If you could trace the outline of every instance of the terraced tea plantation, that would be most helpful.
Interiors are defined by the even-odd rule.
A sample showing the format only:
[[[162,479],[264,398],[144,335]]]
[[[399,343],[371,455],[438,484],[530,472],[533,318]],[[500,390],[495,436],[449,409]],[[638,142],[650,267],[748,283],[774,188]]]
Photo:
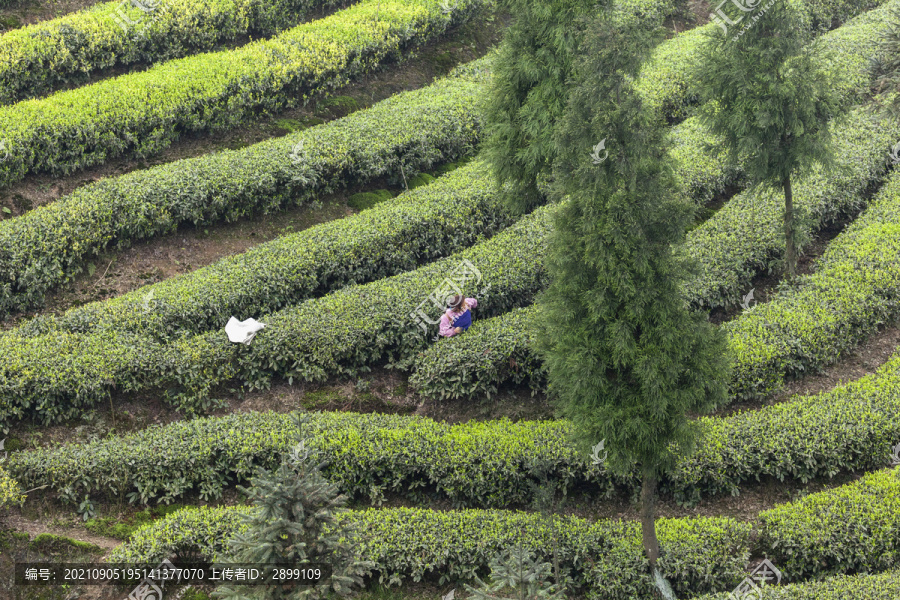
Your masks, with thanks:
[[[698,0],[614,0],[598,6],[623,31],[662,32],[630,83],[647,118],[661,124],[677,192],[697,214],[672,256],[695,266],[672,301],[721,331],[731,368],[715,375],[728,399],[709,413],[688,415],[696,428],[696,448],[670,447],[671,466],[658,480],[655,524],[661,555],[650,561],[642,518],[643,472],[608,465],[602,442],[586,453],[573,436],[580,424],[561,416],[557,387],[539,337],[544,295],[554,281],[550,245],[577,200],[559,196],[554,178],[538,181],[540,200],[526,211],[512,210],[485,143],[498,130],[488,107],[493,93],[515,95],[526,83],[505,67],[518,20],[548,11],[530,66],[537,74],[553,63],[552,17],[588,4],[581,0],[536,3],[529,0],[243,0],[41,3],[36,0],[0,0],[0,274],[0,587],[0,598],[60,600],[258,598],[466,599],[470,598],[900,600],[900,171],[900,120],[878,109],[891,94],[875,83],[877,69],[900,61],[900,44],[886,42],[900,26],[900,0],[782,0],[809,25],[812,54],[834,98],[828,131],[833,161],[815,165],[793,181],[794,232],[801,252],[798,275],[785,278],[784,196],[756,184],[749,165],[726,154],[723,137],[712,132],[697,70],[706,41],[723,23],[717,7]],[[40,570],[77,562],[99,569],[166,565],[284,564],[299,578],[327,566],[322,585],[254,585],[241,578],[165,582],[152,574],[92,585],[83,579],[44,581]],[[439,320],[455,294],[477,299],[472,327],[451,337],[438,336]],[[252,335],[225,332],[231,318],[265,324]],[[517,580],[509,569],[524,555],[533,573]],[[536,83],[528,102],[556,100]],[[599,144],[593,165],[618,159]],[[523,141],[521,165],[534,158]]]

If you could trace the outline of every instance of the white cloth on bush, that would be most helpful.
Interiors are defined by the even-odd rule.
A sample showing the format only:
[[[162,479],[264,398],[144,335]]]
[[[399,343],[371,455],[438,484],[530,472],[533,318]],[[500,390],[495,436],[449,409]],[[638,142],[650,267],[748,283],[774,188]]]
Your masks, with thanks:
[[[225,330],[231,342],[236,343],[241,343],[249,345],[256,333],[264,328],[265,324],[259,322],[251,318],[242,322],[238,321],[235,317],[231,317],[226,325]]]

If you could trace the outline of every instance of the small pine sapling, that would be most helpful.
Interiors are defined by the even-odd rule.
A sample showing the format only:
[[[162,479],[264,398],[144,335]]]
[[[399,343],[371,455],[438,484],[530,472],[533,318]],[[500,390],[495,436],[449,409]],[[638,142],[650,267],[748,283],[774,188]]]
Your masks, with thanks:
[[[346,505],[346,497],[338,494],[338,488],[322,476],[320,469],[327,463],[318,461],[315,454],[306,447],[307,441],[302,434],[303,419],[298,414],[298,433],[295,445],[274,473],[258,468],[250,489],[239,487],[242,492],[248,494],[256,509],[246,516],[250,529],[230,541],[231,554],[225,562],[262,565],[274,563],[289,564],[295,569],[307,564],[323,564],[332,566],[333,574],[328,580],[313,586],[253,586],[221,587],[213,594],[217,598],[232,600],[313,600],[328,597],[331,591],[346,597],[376,565],[370,561],[359,561],[354,558],[346,541],[350,536],[350,530],[339,531],[334,527],[335,516]]]

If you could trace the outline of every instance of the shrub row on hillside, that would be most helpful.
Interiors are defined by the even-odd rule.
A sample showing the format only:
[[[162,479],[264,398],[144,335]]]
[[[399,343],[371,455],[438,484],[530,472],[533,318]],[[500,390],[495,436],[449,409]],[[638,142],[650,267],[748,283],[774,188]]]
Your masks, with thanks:
[[[731,381],[732,393],[739,398],[763,396],[786,376],[799,374],[836,356],[896,311],[896,295],[892,301],[891,264],[897,260],[885,247],[880,270],[858,269],[855,276],[863,280],[880,274],[882,281],[876,285],[888,291],[878,294],[873,281],[864,286],[847,279],[855,288],[855,293],[847,297],[846,305],[854,310],[852,318],[864,320],[857,326],[834,315],[825,319],[815,313],[833,309],[834,292],[816,297],[816,291],[802,292],[810,311],[802,310],[795,295],[771,308],[760,308],[727,326],[738,359]],[[684,249],[698,265],[702,274],[685,289],[695,307],[729,305],[746,292],[750,278],[761,270],[776,268],[784,244],[782,226],[783,198],[773,194],[742,193],[730,201],[711,218],[689,233]],[[423,394],[433,398],[462,398],[497,389],[499,385],[515,377],[515,370],[506,367],[511,360],[526,365],[532,386],[543,386],[538,358],[527,351],[529,327],[508,328],[502,316],[496,323],[479,321],[463,336],[450,339],[417,358],[413,380]],[[840,167],[828,175],[820,172],[795,185],[795,205],[809,214],[811,220],[795,229],[807,236],[830,220],[865,203],[867,189],[881,178],[886,169],[887,151],[900,136],[900,125],[889,125],[860,107],[852,113],[849,124],[834,131]],[[814,289],[839,285],[834,275],[821,274]],[[534,311],[526,308],[516,319],[527,323]],[[821,331],[835,322],[825,343]],[[860,304],[860,297],[872,295],[866,302]],[[855,334],[843,338],[845,333],[855,330]],[[856,241],[851,240],[848,247],[856,247]]]
[[[402,106],[424,100],[421,110],[437,119],[428,109],[439,110],[421,97],[401,95],[364,115],[347,117],[340,125],[326,126],[238,151],[185,160],[86,186],[57,202],[20,218],[0,223],[0,239],[7,255],[0,254],[0,313],[29,307],[41,301],[46,290],[79,272],[85,256],[99,251],[114,238],[119,244],[169,231],[185,220],[203,224],[221,218],[236,219],[257,208],[268,209],[285,203],[295,194],[308,199],[321,177],[323,187],[349,183],[351,176],[338,177],[337,164],[343,167],[359,181],[388,172],[397,167],[397,154],[405,153],[405,167],[413,173],[420,165],[411,149],[428,154],[428,160],[447,159],[461,146],[471,149],[470,143],[480,132],[480,120],[466,112],[456,121],[451,110],[439,127],[432,121],[420,122],[421,112],[407,112]],[[700,203],[708,200],[735,180],[735,173],[725,168],[722,154],[707,151],[708,141],[695,119],[672,131],[672,145],[686,189]],[[474,112],[475,89],[459,89],[447,84],[434,94]],[[302,171],[289,159],[295,146],[303,141],[310,167]],[[359,128],[384,132],[384,137],[361,136]],[[623,3],[620,10],[635,9],[651,1],[641,0],[635,4]],[[485,79],[489,61],[471,69],[481,71],[477,79]],[[418,137],[423,132],[432,139],[432,148]],[[391,113],[403,109],[403,119],[393,119]],[[346,162],[346,156],[358,157],[358,161]],[[442,157],[437,149],[447,149]]]
[[[540,469],[547,468],[548,484],[563,492],[583,484],[603,496],[617,487],[638,490],[640,477],[611,480],[602,467],[594,465],[567,443],[571,428],[567,421],[510,423],[501,421],[450,426],[423,418],[326,412],[310,414],[314,438],[310,443],[332,463],[325,472],[346,493],[378,503],[385,489],[420,500],[418,488],[434,489],[457,506],[502,507],[529,501],[530,484],[540,481]],[[767,477],[805,481],[815,478],[878,468],[887,464],[891,450],[900,440],[900,352],[874,374],[831,391],[724,418],[701,418],[702,436],[695,454],[679,460],[675,474],[661,482],[661,489],[674,494],[679,501],[692,503],[713,494],[738,494],[743,485]],[[12,454],[8,469],[26,489],[46,485],[61,499],[81,499],[85,496],[127,497],[134,502],[170,502],[193,490],[205,499],[218,498],[226,486],[245,481],[253,465],[273,466],[288,444],[295,429],[288,415],[253,413],[180,422],[106,440]]]
[[[900,569],[875,575],[840,575],[820,581],[776,586],[770,585],[759,588],[759,592],[754,596],[754,600],[843,600],[854,599],[877,600],[896,600],[900,595]],[[734,594],[719,593],[694,597],[694,600],[733,600]]]
[[[45,94],[74,82],[85,82],[90,74],[113,66],[163,61],[213,49],[220,44],[246,35],[267,36],[302,21],[309,10],[345,2],[341,0],[281,0],[277,2],[261,2],[257,0],[221,0],[201,3],[185,0],[162,0],[146,11],[130,3],[119,0],[99,4],[84,10],[10,31],[0,36],[0,104],[8,104]]]
[[[114,330],[81,335],[56,331],[30,339],[12,332],[0,337],[0,411],[4,423],[29,411],[45,423],[79,416],[85,408],[109,398],[111,388],[127,391],[156,387],[171,388],[176,406],[187,411],[208,407],[210,389],[236,379],[248,389],[267,387],[273,376],[309,381],[322,380],[333,375],[355,374],[380,361],[408,363],[415,353],[428,346],[436,326],[419,327],[426,318],[436,323],[442,311],[432,303],[444,306],[446,294],[454,292],[445,282],[469,279],[465,292],[483,291],[479,313],[488,318],[529,302],[546,283],[540,251],[546,242],[552,208],[544,207],[485,242],[419,269],[363,285],[349,286],[330,294],[272,314],[255,316],[269,326],[255,337],[251,346],[230,343],[223,330],[180,340],[164,347],[144,338]],[[419,310],[427,311],[425,317],[418,317]]]
[[[743,313],[741,317],[723,325],[731,338],[736,357],[736,372],[740,374],[734,386],[748,396],[763,395],[777,388],[785,378],[799,377],[818,370],[831,363],[882,326],[900,320],[900,174],[895,173],[868,210],[830,243],[813,274],[800,278],[795,287],[783,290],[768,302]]]
[[[814,578],[848,572],[875,572],[900,567],[900,467],[870,473],[855,482],[830,490],[810,495],[790,504],[778,506],[759,515],[760,533],[758,544],[778,564],[798,579]]]
[[[545,520],[539,514],[481,510],[443,511],[401,508],[341,512],[336,524],[352,528],[352,547],[364,558],[375,561],[379,582],[395,584],[421,580],[430,572],[440,575],[439,584],[484,573],[490,558],[503,548],[519,543],[549,562],[555,545],[561,564],[571,568],[575,586],[589,586],[588,597],[596,600],[629,599],[651,596],[653,589],[642,548],[639,522],[601,520],[591,523],[576,517],[553,515]],[[761,536],[754,545],[757,552],[771,558],[792,583],[846,571],[875,572],[900,566],[900,540],[896,530],[900,512],[900,478],[896,469],[871,474],[856,482],[777,507],[758,515]],[[663,553],[659,565],[680,597],[733,589],[744,577],[751,550],[751,524],[720,517],[658,519],[657,528]],[[206,508],[181,510],[141,529],[108,557],[111,562],[156,563],[168,557],[196,552],[211,560],[224,557],[226,540],[244,528],[239,518],[249,507]]]
[[[653,583],[647,576],[639,523],[604,520],[593,522],[577,517],[555,515],[545,521],[536,513],[476,510],[440,512],[420,509],[400,508],[342,512],[336,518],[337,525],[354,529],[349,538],[355,554],[375,562],[374,574],[379,582],[393,585],[433,578],[440,585],[460,579],[470,580],[475,573],[483,575],[493,555],[519,542],[544,560],[551,561],[555,544],[561,567],[570,567],[574,586],[586,587],[595,600],[625,600],[651,593]],[[742,569],[747,561],[750,527],[729,518],[704,518],[700,519],[660,519],[657,523],[658,538],[667,551],[659,560],[660,570],[671,579],[680,598],[696,592],[731,589],[743,576]],[[183,509],[137,531],[129,541],[115,549],[107,560],[122,563],[155,563],[169,556],[195,551],[211,560],[224,557],[226,539],[244,528],[240,517],[250,509],[241,507]]]
[[[402,93],[343,118],[290,135],[234,151],[227,150],[195,158],[181,160],[87,185],[54,203],[39,208],[19,218],[0,221],[0,314],[40,303],[47,291],[79,273],[86,257],[98,252],[113,240],[121,247],[135,240],[169,233],[186,221],[198,225],[222,220],[235,221],[257,211],[271,211],[289,204],[302,204],[339,187],[362,183],[403,169],[412,175],[437,163],[451,161],[473,153],[483,127],[475,101],[489,75],[490,55],[462,67],[426,88]],[[161,300],[165,284],[142,289],[115,302],[127,312],[137,293],[142,298],[152,290]],[[88,325],[78,316],[98,305],[92,303],[88,308],[71,311],[62,321],[75,332]]]
[[[268,40],[253,42],[237,49],[169,61],[142,72],[129,74],[47,97],[0,108],[0,139],[4,139],[8,156],[0,165],[0,185],[8,184],[39,170],[63,175],[125,153],[142,156],[165,149],[184,131],[213,130],[237,125],[249,117],[306,102],[313,94],[345,85],[352,77],[370,71],[385,59],[400,57],[404,49],[432,38],[454,24],[465,20],[491,0],[461,0],[446,14],[437,0],[364,0],[359,4],[323,19],[300,25]]]
[[[34,320],[14,333],[29,337],[59,331],[79,333],[113,330],[140,333],[161,341],[223,328],[230,316],[259,316],[351,284],[371,281],[407,271],[477,243],[481,239],[515,222],[498,201],[488,172],[481,163],[472,163],[444,176],[430,186],[417,188],[361,213],[316,226],[261,245],[198,270],[135,291],[117,298],[72,309],[58,319]]]
[[[533,307],[524,307],[491,319],[477,320],[465,335],[455,336],[426,350],[415,360],[415,370],[408,382],[422,396],[436,400],[490,397],[496,394],[500,383],[525,384],[535,391],[545,389],[546,375],[542,362],[532,350],[535,317]]]
[[[689,116],[690,108],[698,102],[698,94],[694,87],[696,83],[693,77],[705,34],[719,26],[711,23],[681,33],[657,47],[642,68],[637,83],[637,88],[644,100],[651,109],[670,121],[677,121]],[[855,0],[796,0],[795,4],[810,18],[810,25],[817,33],[825,31],[865,12],[884,4],[897,4],[889,0],[865,0],[860,2]],[[848,77],[865,78],[867,73],[860,71],[847,71]],[[854,98],[849,102],[856,102],[861,98]]]

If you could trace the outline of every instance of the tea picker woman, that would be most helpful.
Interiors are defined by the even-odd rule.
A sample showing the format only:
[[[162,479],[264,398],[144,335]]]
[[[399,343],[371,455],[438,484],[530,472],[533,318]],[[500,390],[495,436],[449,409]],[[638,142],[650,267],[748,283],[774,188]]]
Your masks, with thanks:
[[[454,295],[449,304],[449,307],[441,319],[440,324],[440,335],[446,337],[451,337],[467,330],[472,324],[472,316],[471,309],[477,307],[478,301],[473,298],[466,298],[461,295]]]

